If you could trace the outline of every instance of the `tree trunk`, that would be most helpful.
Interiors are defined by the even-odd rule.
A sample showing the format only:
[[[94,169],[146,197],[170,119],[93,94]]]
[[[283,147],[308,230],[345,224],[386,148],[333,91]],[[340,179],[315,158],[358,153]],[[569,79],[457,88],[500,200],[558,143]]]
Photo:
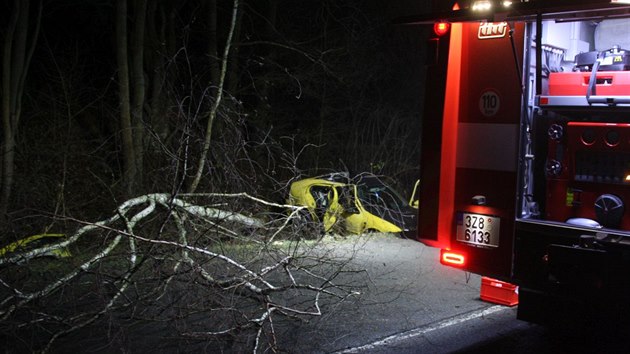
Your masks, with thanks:
[[[263,73],[260,78],[259,82],[257,84],[259,94],[258,101],[258,106],[257,110],[259,113],[266,112],[269,105],[270,90],[272,78],[270,78],[270,73]],[[274,35],[277,18],[278,6],[278,0],[268,0],[268,6],[267,10],[265,28],[263,41],[272,41]],[[275,64],[276,60],[276,51],[273,46],[269,46],[268,48],[264,53],[264,60],[268,68]],[[262,114],[260,118],[264,117],[264,124],[268,123],[266,114]]]
[[[220,74],[220,62],[218,54],[217,22],[217,5],[216,0],[208,0],[207,10],[208,20],[208,30],[209,34],[208,39],[208,50],[210,73],[211,77],[210,79],[212,85],[218,85]],[[213,91],[214,95],[212,96],[216,96],[216,91]]]
[[[13,0],[13,9],[4,38],[2,61],[2,124],[3,128],[1,189],[0,202],[0,223],[3,223],[7,215],[14,181],[16,137],[18,130],[21,113],[21,105],[25,82],[32,55],[38,39],[43,3],[39,2],[38,13],[34,23],[34,29],[29,31],[30,8],[30,0]],[[29,32],[31,36],[29,41]]]
[[[2,99],[3,140],[2,149],[2,189],[0,203],[0,217],[5,218],[8,210],[8,205],[12,187],[14,171],[14,148],[15,144],[13,136],[13,130],[11,112],[11,85],[12,71],[11,65],[13,36],[16,28],[20,10],[19,0],[14,0],[14,7],[4,39],[3,54]]]
[[[163,143],[167,138],[169,130],[166,118],[165,100],[163,93],[163,89],[166,72],[163,57],[168,55],[165,36],[166,20],[164,10],[162,6],[158,7],[158,2],[152,1],[148,4],[147,13],[147,28],[146,39],[149,49],[145,54],[145,61],[149,69],[147,71],[148,84],[150,85],[150,93],[147,99],[149,103],[149,111],[147,116],[150,120],[152,128],[157,136]]]
[[[132,109],[131,113],[132,119],[132,133],[135,155],[134,159],[136,171],[136,187],[142,185],[144,158],[144,124],[143,109],[145,101],[144,57],[144,46],[145,42],[144,38],[146,18],[147,0],[136,0],[134,12],[135,18],[131,44],[131,83],[133,91],[132,100]]]
[[[213,124],[217,115],[218,109],[221,103],[226,74],[229,55],[233,37],[238,20],[239,14],[239,0],[234,0],[232,16],[230,28],[224,49],[222,58],[216,98],[211,108],[208,119],[203,147],[197,166],[197,170],[193,179],[188,189],[188,193],[194,193],[198,186],[204,171],[207,158],[210,148]]]
[[[116,17],[115,21],[116,31],[116,46],[119,87],[120,121],[121,128],[123,159],[123,181],[125,185],[127,195],[131,196],[136,188],[135,183],[137,175],[137,163],[135,159],[136,155],[134,149],[131,113],[129,73],[127,45],[127,0],[118,0],[116,4]]]
[[[234,95],[238,88],[239,80],[239,61],[238,59],[239,47],[235,45],[232,51],[232,55],[233,59],[226,74],[227,76],[226,85],[227,91],[232,93]],[[240,10],[235,13],[236,17],[233,18],[232,25],[229,36],[231,44],[240,40],[242,20],[244,11]]]

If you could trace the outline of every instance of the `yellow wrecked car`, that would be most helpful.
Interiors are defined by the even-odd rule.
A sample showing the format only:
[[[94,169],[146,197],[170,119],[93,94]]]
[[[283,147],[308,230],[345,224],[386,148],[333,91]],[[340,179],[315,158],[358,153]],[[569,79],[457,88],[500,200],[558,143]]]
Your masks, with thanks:
[[[332,174],[301,180],[291,183],[288,204],[308,207],[308,219],[321,223],[325,232],[329,232],[334,229],[356,234],[372,231],[380,232],[401,233],[408,237],[415,237],[417,226],[417,208],[411,207],[418,202],[407,202],[392,188],[383,182],[382,178],[372,175],[362,174],[350,180],[345,174]]]

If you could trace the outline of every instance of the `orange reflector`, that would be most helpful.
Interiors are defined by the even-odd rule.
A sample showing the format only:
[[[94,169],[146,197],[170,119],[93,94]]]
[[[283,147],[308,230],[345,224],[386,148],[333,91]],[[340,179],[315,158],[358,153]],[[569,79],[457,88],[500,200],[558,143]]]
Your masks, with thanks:
[[[453,266],[463,266],[465,263],[465,256],[462,254],[454,252],[447,250],[441,250],[441,256],[440,260],[442,264]]]
[[[481,282],[480,297],[482,300],[508,306],[513,306],[517,305],[519,300],[518,296],[519,292],[518,286],[509,283],[486,277],[482,277]]]

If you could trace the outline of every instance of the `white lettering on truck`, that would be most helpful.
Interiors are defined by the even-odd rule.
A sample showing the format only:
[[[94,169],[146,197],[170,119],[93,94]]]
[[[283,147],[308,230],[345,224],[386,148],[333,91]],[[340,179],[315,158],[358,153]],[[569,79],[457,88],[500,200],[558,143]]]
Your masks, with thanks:
[[[504,37],[507,33],[507,29],[508,25],[507,22],[494,23],[492,22],[483,22],[479,24],[478,35],[478,39],[485,39],[500,38]]]

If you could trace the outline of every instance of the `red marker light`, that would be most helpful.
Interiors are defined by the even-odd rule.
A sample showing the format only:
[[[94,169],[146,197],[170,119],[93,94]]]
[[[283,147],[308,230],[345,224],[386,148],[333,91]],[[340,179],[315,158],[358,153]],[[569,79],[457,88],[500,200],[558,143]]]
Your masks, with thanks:
[[[441,250],[441,253],[440,262],[445,265],[453,266],[457,266],[459,267],[464,265],[465,263],[465,256],[462,254],[447,250]]]
[[[438,22],[437,21],[434,25],[434,33],[438,36],[442,36],[446,34],[447,34],[450,29],[450,23],[442,21]]]

